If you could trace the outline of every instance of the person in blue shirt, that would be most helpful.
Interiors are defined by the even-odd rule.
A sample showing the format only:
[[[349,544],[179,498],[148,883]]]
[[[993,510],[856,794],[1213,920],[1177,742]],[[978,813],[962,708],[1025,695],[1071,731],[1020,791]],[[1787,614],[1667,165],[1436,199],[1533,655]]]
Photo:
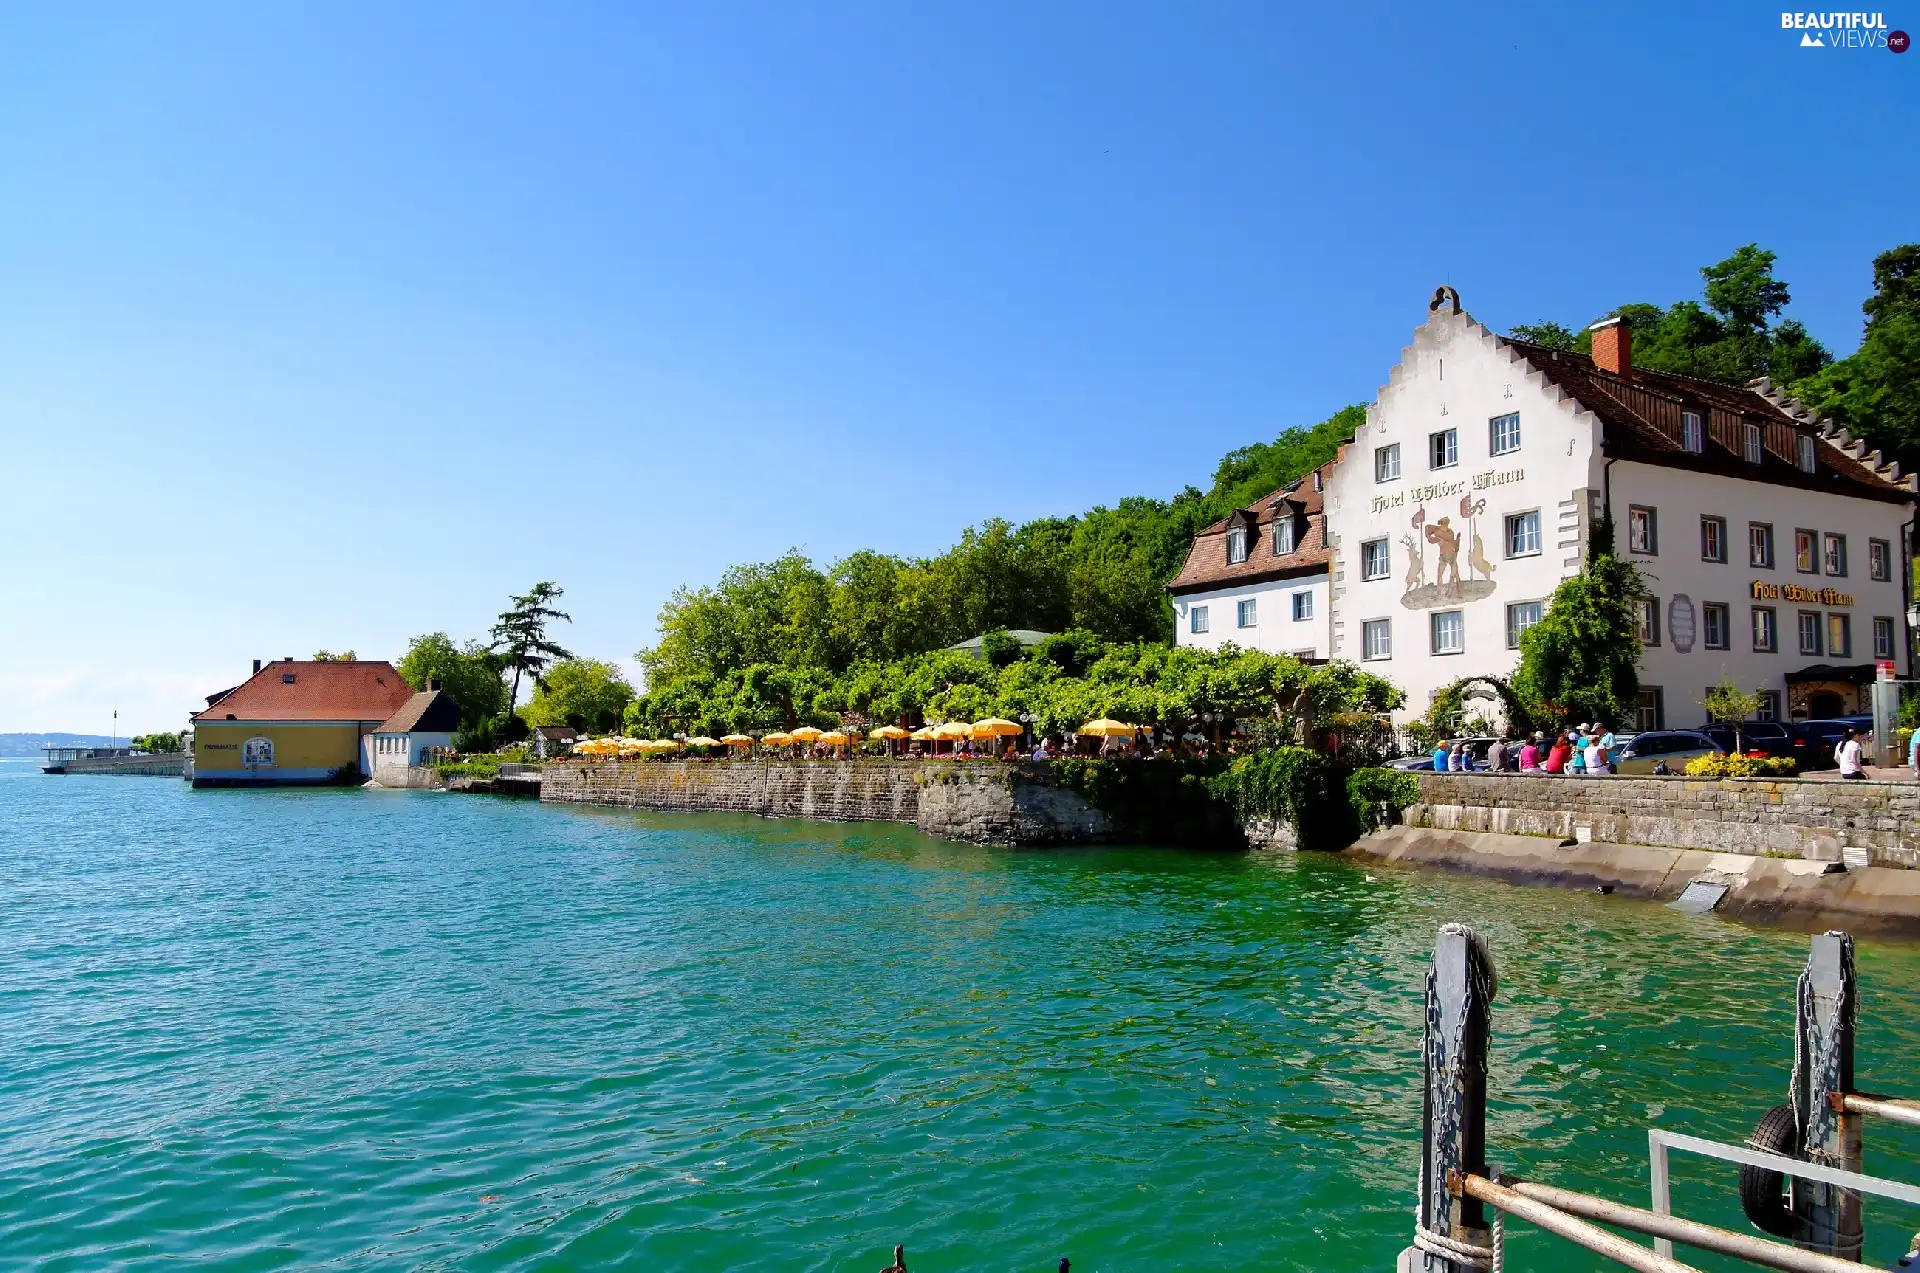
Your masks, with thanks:
[[[1446,772],[1448,767],[1449,746],[1444,740],[1436,744],[1433,755],[1433,771],[1438,772]]]
[[[1584,753],[1591,726],[1582,722],[1572,730],[1570,740],[1571,752],[1567,770],[1568,774],[1585,775]]]

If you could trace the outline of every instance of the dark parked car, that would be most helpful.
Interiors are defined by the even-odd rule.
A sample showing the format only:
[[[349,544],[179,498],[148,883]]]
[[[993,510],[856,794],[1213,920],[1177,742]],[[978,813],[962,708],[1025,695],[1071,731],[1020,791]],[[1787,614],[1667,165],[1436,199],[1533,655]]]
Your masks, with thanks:
[[[1676,774],[1683,773],[1688,761],[1700,756],[1720,754],[1725,750],[1702,731],[1644,731],[1633,736],[1623,744],[1613,758],[1615,773],[1629,775],[1651,774],[1657,765],[1664,762],[1670,771]]]
[[[1871,717],[1852,716],[1827,720],[1814,720],[1801,723],[1800,727],[1811,736],[1821,739],[1830,750],[1836,750],[1843,739],[1847,730],[1851,729],[1862,738],[1863,746],[1873,730]]]
[[[1747,721],[1739,725],[1739,746],[1742,754],[1776,758],[1784,757],[1794,759],[1802,771],[1833,767],[1834,743],[1809,731],[1799,723],[1772,721]],[[1699,727],[1698,731],[1711,739],[1730,755],[1736,750],[1735,728],[1732,724],[1714,723]]]

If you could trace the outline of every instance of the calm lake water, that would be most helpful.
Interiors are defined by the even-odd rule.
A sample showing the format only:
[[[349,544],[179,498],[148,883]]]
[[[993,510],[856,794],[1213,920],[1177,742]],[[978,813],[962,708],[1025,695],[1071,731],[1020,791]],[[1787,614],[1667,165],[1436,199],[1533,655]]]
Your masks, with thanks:
[[[1387,1270],[1407,1239],[1416,1169],[1421,982],[1437,927],[1452,919],[1482,925],[1501,960],[1493,1084],[1495,1160],[1534,1176],[1645,1204],[1649,1123],[1734,1140],[1786,1092],[1791,996],[1806,940],[1618,900],[1301,858],[1110,850],[1019,853],[942,844],[904,828],[621,813],[422,793],[192,791],[169,780],[43,776],[13,764],[0,781],[0,1268],[282,1268],[875,1270],[904,1241],[915,1273],[961,1270],[1181,1270]],[[1920,1094],[1920,950],[1862,944],[1861,1086]],[[1738,1224],[1729,1170],[1677,1157],[1676,1199],[1690,1215]],[[1920,1180],[1920,1131],[1869,1128],[1868,1169]],[[1598,1268],[1560,1241],[1516,1224],[1512,1268]],[[1868,1258],[1890,1264],[1920,1214],[1870,1200]]]

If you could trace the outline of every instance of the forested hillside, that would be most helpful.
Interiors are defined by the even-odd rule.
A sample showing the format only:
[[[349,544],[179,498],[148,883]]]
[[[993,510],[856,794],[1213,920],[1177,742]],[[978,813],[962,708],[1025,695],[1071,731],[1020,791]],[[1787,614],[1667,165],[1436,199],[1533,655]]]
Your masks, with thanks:
[[[823,568],[794,552],[773,562],[736,567],[711,586],[678,590],[661,611],[659,644],[637,654],[655,694],[686,678],[718,678],[757,666],[844,672],[851,667],[909,658],[1001,627],[1086,632],[1114,642],[1171,640],[1171,611],[1164,592],[1197,529],[1328,461],[1364,418],[1364,407],[1351,405],[1316,425],[1297,427],[1222,457],[1208,491],[1190,487],[1167,500],[1136,495],[1082,514],[1018,524],[992,519],[966,531],[958,544],[935,558],[911,559],[865,550]],[[1911,467],[1920,467],[1920,245],[1899,246],[1875,259],[1863,341],[1857,353],[1839,361],[1799,323],[1781,315],[1791,300],[1788,284],[1774,276],[1775,255],[1750,244],[1702,271],[1701,297],[1663,305],[1641,302],[1618,307],[1633,325],[1636,364],[1736,385],[1765,374]],[[1553,321],[1513,328],[1514,336],[1561,348],[1586,350],[1592,315],[1568,325]]]

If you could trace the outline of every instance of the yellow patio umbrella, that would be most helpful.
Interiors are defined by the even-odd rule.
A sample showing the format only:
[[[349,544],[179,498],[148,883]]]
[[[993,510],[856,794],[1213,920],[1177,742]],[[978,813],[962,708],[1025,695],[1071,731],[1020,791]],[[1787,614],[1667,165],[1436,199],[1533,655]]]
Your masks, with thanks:
[[[777,746],[786,745],[792,741],[791,735],[783,732],[775,732],[764,735],[760,740],[763,744]]]
[[[722,745],[720,740],[702,735],[686,740],[686,745],[693,747],[714,747]]]
[[[819,735],[816,741],[821,744],[831,746],[839,746],[848,744],[851,740],[846,733],[836,730]]]
[[[1107,718],[1101,718],[1082,725],[1075,731],[1077,735],[1108,738],[1130,737],[1139,732],[1139,726]]]
[[[682,745],[679,741],[671,739],[654,740],[648,744],[652,749],[661,752],[678,751]]]
[[[821,738],[823,731],[811,726],[803,726],[788,732],[787,736],[792,742],[811,743]]]
[[[755,740],[750,736],[739,734],[729,734],[721,737],[718,741],[722,744],[733,747],[751,747]]]
[[[900,727],[892,725],[887,725],[873,729],[868,736],[871,740],[900,740],[914,737],[908,731]]]
[[[985,740],[999,737],[1016,736],[1024,732],[1024,727],[1015,722],[1001,718],[990,718],[972,723],[971,733],[974,740]]]
[[[933,741],[935,736],[933,727],[926,726],[911,732],[907,735],[908,739],[916,741]]]
[[[949,721],[934,726],[932,735],[934,739],[942,741],[955,741],[971,738],[972,727],[970,723],[963,721]]]

